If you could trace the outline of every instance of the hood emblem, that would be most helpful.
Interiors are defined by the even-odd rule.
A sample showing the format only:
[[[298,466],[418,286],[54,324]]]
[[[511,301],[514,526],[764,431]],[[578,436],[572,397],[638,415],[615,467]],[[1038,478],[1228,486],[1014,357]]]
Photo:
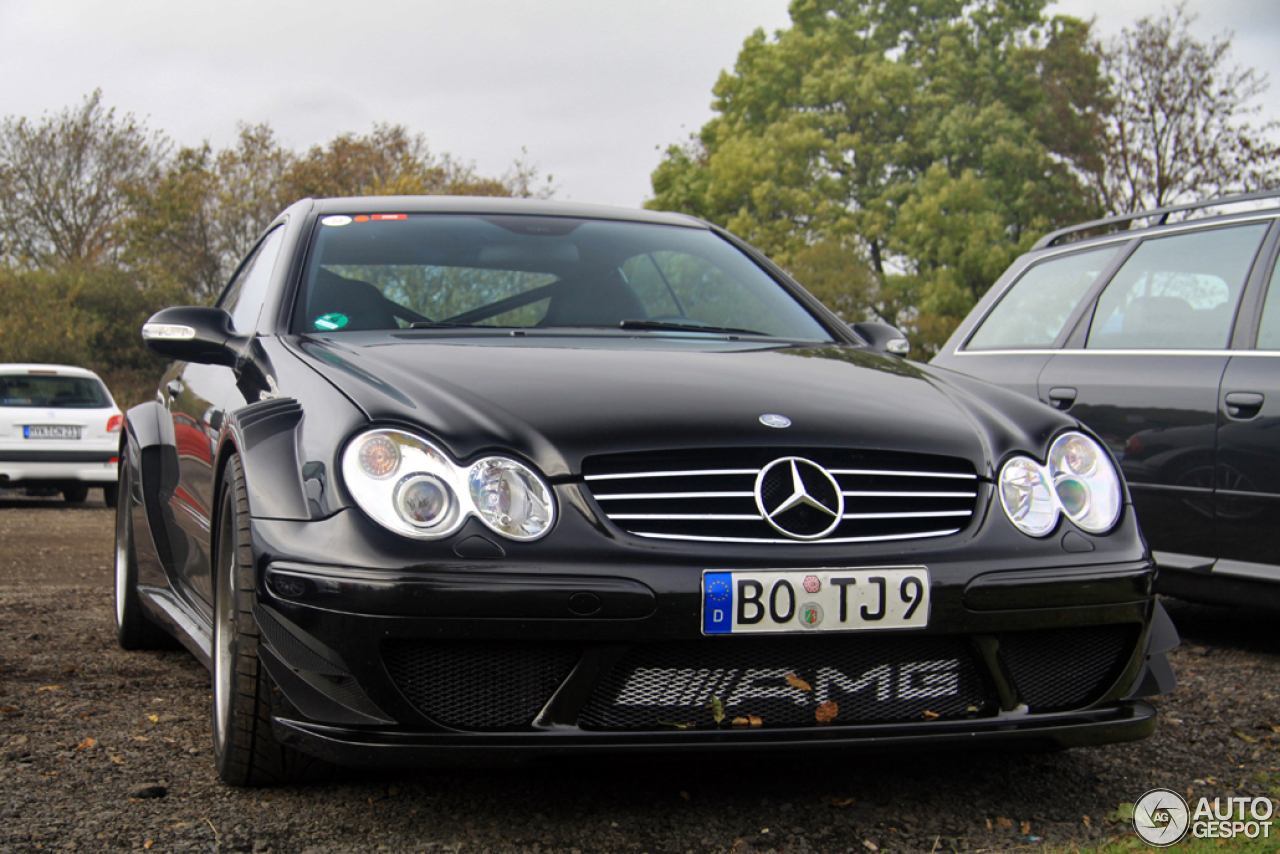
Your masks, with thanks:
[[[842,520],[844,509],[844,498],[834,477],[822,467],[812,461],[798,457],[783,457],[775,460],[764,467],[757,477],[754,490],[757,506],[763,517],[774,529],[791,538],[801,540],[816,540],[825,537],[837,528]]]
[[[761,423],[767,426],[780,429],[789,427],[793,422],[785,416],[777,414],[763,414],[759,419]]]

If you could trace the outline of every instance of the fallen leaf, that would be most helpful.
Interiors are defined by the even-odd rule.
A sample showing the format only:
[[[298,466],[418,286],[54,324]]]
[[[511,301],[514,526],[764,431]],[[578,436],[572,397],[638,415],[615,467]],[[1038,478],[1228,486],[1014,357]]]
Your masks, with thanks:
[[[86,719],[92,716],[95,713],[91,711],[85,711],[77,714],[76,717],[82,719]]]
[[[151,723],[155,724],[159,722],[159,715],[148,715],[147,718]]]
[[[846,806],[854,803],[854,798],[850,797],[840,797],[826,796],[821,799],[822,803],[831,806]]]
[[[96,746],[97,743],[95,738],[87,737],[74,749],[81,750],[90,749]]]
[[[679,723],[660,720],[656,722],[659,726],[670,727],[678,729],[689,729],[695,726],[693,723]]]
[[[116,755],[110,755],[110,760],[117,765],[121,765],[125,764],[125,760],[121,757]]]
[[[1254,744],[1258,743],[1258,739],[1248,735],[1238,730],[1233,730],[1232,734],[1247,743]]]
[[[58,691],[62,690],[62,686],[56,685],[49,686],[43,686],[37,689],[39,691]]]
[[[931,711],[927,710],[923,712],[924,717],[931,720],[940,717],[940,715]]]
[[[731,722],[732,726],[737,727],[748,727],[750,723],[747,717],[735,717]]]
[[[1128,822],[1132,820],[1135,812],[1135,808],[1133,803],[1119,803],[1118,808],[1105,816],[1107,820],[1113,822]]]
[[[711,710],[714,722],[718,725],[724,722],[726,716],[722,703],[718,697],[711,697],[707,705]]]
[[[819,724],[826,724],[833,720],[838,716],[839,710],[838,704],[833,701],[828,701],[818,706],[815,711],[815,717]]]
[[[12,706],[4,706],[0,708],[0,713],[8,717],[13,717],[22,713],[19,708]]]
[[[149,840],[145,842],[143,847],[146,849],[150,849],[153,846],[154,842],[153,840]]]
[[[863,846],[871,852],[875,852],[879,850],[875,844],[869,840],[863,840]]]
[[[991,820],[988,816],[985,821],[986,829],[989,831],[993,829],[993,825]]]
[[[996,824],[1001,827],[1010,827],[1013,825],[1012,821],[1006,818],[1001,817],[997,817]]]
[[[762,726],[762,718],[758,716],[754,715],[748,715],[749,725],[754,728],[758,728]]]
[[[736,838],[733,843],[730,850],[731,854],[745,854],[750,851],[750,846],[744,838]]]
[[[1020,829],[1023,835],[1030,835],[1030,822],[1025,821],[1021,823]]]
[[[788,685],[799,690],[808,692],[813,690],[810,684],[793,673],[788,673],[785,678]]]
[[[1086,828],[1091,828],[1091,819],[1089,815],[1082,815],[1082,822]]]

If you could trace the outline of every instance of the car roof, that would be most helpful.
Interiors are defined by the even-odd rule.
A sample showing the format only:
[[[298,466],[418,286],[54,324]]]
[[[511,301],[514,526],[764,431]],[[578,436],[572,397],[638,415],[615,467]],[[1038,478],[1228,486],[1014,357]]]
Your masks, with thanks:
[[[100,379],[97,374],[90,370],[80,367],[56,364],[26,363],[0,363],[0,373],[8,374],[34,373],[86,377]]]
[[[406,213],[432,213],[545,216],[624,221],[710,229],[710,224],[691,215],[614,206],[548,200],[499,197],[422,195],[418,196],[374,196],[331,198],[313,200],[315,214]]]

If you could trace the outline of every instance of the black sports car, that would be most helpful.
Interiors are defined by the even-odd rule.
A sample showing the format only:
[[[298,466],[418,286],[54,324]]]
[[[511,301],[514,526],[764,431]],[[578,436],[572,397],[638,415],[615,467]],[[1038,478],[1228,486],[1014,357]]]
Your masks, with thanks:
[[[216,307],[167,308],[142,329],[151,348],[174,359],[153,401],[129,410],[122,454],[115,574],[119,641],[129,649],[179,639],[213,671],[214,751],[219,774],[231,784],[269,783],[302,774],[315,757],[348,764],[501,761],[593,751],[817,749],[994,743],[1060,747],[1140,738],[1153,732],[1156,712],[1143,698],[1173,688],[1165,653],[1178,638],[1151,592],[1154,570],[1112,456],[1077,420],[1012,392],[886,354],[898,345],[886,326],[846,326],[760,254],[726,232],[688,216],[533,201],[391,197],[298,202],[282,214],[235,274]]]

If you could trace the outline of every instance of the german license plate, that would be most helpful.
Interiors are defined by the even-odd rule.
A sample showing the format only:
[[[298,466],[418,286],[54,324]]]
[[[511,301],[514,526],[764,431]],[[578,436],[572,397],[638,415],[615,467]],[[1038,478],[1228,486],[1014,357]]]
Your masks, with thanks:
[[[914,628],[927,627],[930,608],[930,587],[928,571],[923,567],[767,571],[704,571],[702,590],[704,634],[726,634],[841,631]]]
[[[72,439],[77,440],[81,438],[81,427],[76,425],[26,425],[24,429],[24,437],[28,439]]]

